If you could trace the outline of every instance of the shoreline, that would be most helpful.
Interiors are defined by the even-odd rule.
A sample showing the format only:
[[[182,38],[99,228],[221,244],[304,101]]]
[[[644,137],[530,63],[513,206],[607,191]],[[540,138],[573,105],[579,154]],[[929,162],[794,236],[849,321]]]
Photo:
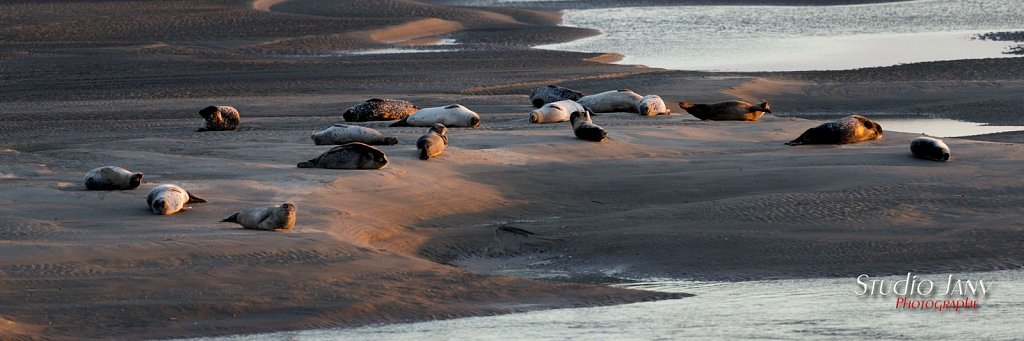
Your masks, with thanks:
[[[954,114],[974,106],[1011,111],[1024,81],[1020,65],[978,61],[778,77],[750,74],[689,72],[605,64],[610,55],[531,50],[528,45],[585,35],[591,31],[555,27],[550,10],[446,7],[414,1],[391,1],[384,7],[327,0],[262,4],[289,12],[262,11],[253,3],[209,6],[267,31],[252,32],[217,20],[218,15],[177,16],[174,11],[146,18],[88,1],[53,7],[59,13],[116,14],[129,24],[103,29],[60,22],[34,27],[33,20],[49,23],[52,16],[21,5],[0,5],[29,24],[1,29],[0,62],[9,78],[0,81],[4,119],[0,141],[0,250],[0,293],[12,299],[2,304],[0,337],[156,338],[222,335],[486,315],[563,307],[595,306],[684,297],[587,284],[632,274],[734,280],[783,276],[840,276],[862,270],[899,271],[908,264],[925,269],[1006,269],[1022,263],[1012,207],[1022,202],[1019,179],[1008,176],[1024,158],[1017,145],[948,139],[958,156],[948,165],[919,163],[905,155],[911,134],[888,133],[883,141],[832,148],[791,148],[780,145],[816,122],[774,117],[743,125],[698,121],[686,114],[649,118],[609,113],[594,120],[615,133],[608,143],[589,144],[573,139],[567,125],[526,125],[529,88],[557,83],[591,93],[623,87],[662,95],[668,101],[771,97],[777,108],[793,111],[891,110],[939,108]],[[452,129],[452,145],[440,160],[418,161],[412,144],[421,128],[388,128],[385,122],[366,123],[404,142],[386,149],[393,164],[377,172],[299,171],[293,164],[323,151],[308,142],[308,134],[337,122],[344,108],[376,96],[408,99],[424,107],[462,103],[483,114],[484,129]],[[278,54],[372,46],[419,31],[410,22],[436,24],[436,34],[461,38],[468,50],[433,54],[288,59]],[[300,214],[296,231],[260,234],[217,223],[231,209],[287,200],[297,202]],[[153,218],[138,201],[148,188],[177,181],[212,202],[174,216]],[[143,189],[122,192],[86,192],[77,181],[99,161],[146,172]],[[195,133],[198,110],[211,103],[237,105],[245,121],[238,132]],[[543,281],[475,273],[449,265],[469,261],[488,267],[566,272],[568,280]],[[560,242],[506,241],[491,226],[511,225]],[[896,244],[900,262],[886,262],[861,251],[888,252]],[[78,41],[54,40],[72,31]],[[954,250],[936,255],[923,251],[937,248]]]

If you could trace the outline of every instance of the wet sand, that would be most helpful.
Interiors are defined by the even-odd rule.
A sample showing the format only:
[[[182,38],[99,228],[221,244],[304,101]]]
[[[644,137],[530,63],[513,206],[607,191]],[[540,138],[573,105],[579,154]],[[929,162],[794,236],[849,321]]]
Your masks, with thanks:
[[[558,13],[550,9],[457,7],[413,1],[347,2],[325,1],[194,1],[155,4],[150,2],[7,2],[0,10],[0,182],[0,310],[0,338],[106,338],[133,339],[233,334],[410,321],[684,297],[680,295],[617,289],[594,284],[631,278],[662,277],[731,280],[1021,268],[1023,182],[1018,175],[1024,156],[1019,134],[998,140],[946,139],[955,154],[948,164],[910,158],[910,134],[886,133],[884,140],[855,145],[789,147],[782,144],[819,122],[798,118],[769,116],[756,123],[702,122],[685,113],[647,118],[625,113],[601,114],[594,121],[610,131],[610,141],[591,143],[575,139],[568,124],[531,125],[527,121],[529,89],[554,83],[591,93],[626,87],[671,102],[769,98],[777,114],[820,118],[852,112],[918,113],[983,122],[1022,124],[1019,97],[1024,81],[1021,59],[942,62],[852,71],[773,74],[709,74],[600,63],[616,56],[533,50],[528,46],[591,36],[592,30],[557,27]],[[383,147],[392,163],[381,171],[345,171],[295,168],[330,147],[312,145],[308,134],[340,121],[345,108],[371,97],[405,98],[423,107],[460,103],[482,114],[481,129],[451,128],[446,154],[426,162],[417,160],[414,141],[426,128],[389,128],[386,121],[366,125],[399,137],[399,145]],[[288,202],[298,206],[296,230],[283,233],[251,231],[217,221],[240,208]],[[162,183],[177,183],[210,201],[166,218],[147,212],[145,192]],[[81,178],[89,169],[114,164],[145,173],[144,183],[137,191],[85,192]],[[243,113],[242,129],[234,132],[194,132],[203,122],[196,112],[208,105],[233,105]],[[459,51],[369,55],[346,52],[385,48],[426,48],[438,39],[457,39]],[[529,237],[496,229],[505,226],[532,231]]]

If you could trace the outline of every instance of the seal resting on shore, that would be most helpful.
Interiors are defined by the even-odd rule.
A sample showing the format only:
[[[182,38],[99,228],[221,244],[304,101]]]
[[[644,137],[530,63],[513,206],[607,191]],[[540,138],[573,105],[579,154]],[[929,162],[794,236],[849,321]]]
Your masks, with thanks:
[[[657,95],[648,95],[641,98],[637,105],[637,112],[643,116],[665,115],[669,115],[671,114],[662,98]]]
[[[186,204],[195,203],[204,203],[208,201],[198,197],[191,193],[176,185],[170,184],[165,184],[154,188],[147,194],[147,203],[153,213],[160,215],[169,215],[184,210],[190,209],[190,207],[185,207]]]
[[[550,123],[565,122],[569,120],[569,115],[575,111],[583,111],[587,110],[583,106],[576,102],[571,100],[563,100],[545,104],[538,109],[531,111],[529,118],[529,122],[534,123]]]
[[[430,127],[437,122],[443,124],[447,127],[469,127],[474,128],[479,127],[480,121],[479,115],[475,112],[459,104],[454,104],[442,107],[434,107],[421,109],[412,115],[390,125],[393,127],[405,126],[426,127]]]
[[[417,106],[408,101],[403,100],[372,98],[359,104],[352,106],[343,113],[343,120],[350,122],[383,121],[405,119],[420,109]]]
[[[294,204],[290,203],[283,204],[243,209],[220,221],[236,223],[247,229],[264,230],[268,231],[281,230],[288,230],[294,227],[296,215],[296,208]]]
[[[198,132],[209,131],[225,131],[238,129],[240,122],[240,114],[234,107],[228,106],[209,106],[199,111],[199,115],[205,120],[206,124],[204,127],[197,129]]]
[[[882,139],[883,133],[880,125],[860,115],[851,115],[835,120],[826,122],[816,127],[809,129],[797,138],[785,144],[793,146],[805,144],[845,144],[854,143],[878,139]]]
[[[311,138],[316,145],[339,145],[354,142],[360,142],[372,145],[393,145],[398,143],[397,136],[386,136],[376,130],[371,128],[352,125],[336,124],[326,129],[312,134]]]
[[[769,101],[764,102],[759,105],[753,105],[747,102],[735,100],[711,104],[695,104],[688,102],[680,102],[679,106],[695,117],[702,120],[720,120],[749,121],[756,121],[765,113],[771,113]]]
[[[546,104],[564,100],[570,100],[575,101],[584,96],[582,92],[562,87],[551,85],[548,86],[536,88],[531,91],[530,99],[533,106],[539,108]]]
[[[930,137],[918,137],[911,141],[910,148],[914,157],[927,160],[938,161],[947,161],[950,156],[950,149],[942,140]]]
[[[638,104],[643,97],[632,91],[625,88],[620,90],[614,90],[581,97],[577,102],[588,109],[592,113],[630,112],[636,113]]]
[[[436,123],[429,129],[427,133],[419,138],[416,145],[418,150],[420,150],[420,154],[419,158],[422,160],[428,160],[429,158],[437,156],[443,153],[448,144],[448,140],[446,135],[447,129],[443,124]]]
[[[607,136],[607,132],[600,126],[593,124],[589,111],[576,111],[570,114],[570,121],[572,125],[574,133],[577,138],[589,141],[600,142],[604,140]]]
[[[386,156],[381,150],[360,142],[353,142],[343,145],[334,147],[315,158],[305,162],[301,162],[297,164],[297,168],[316,168],[339,169],[380,169],[385,167],[388,163]]]
[[[115,166],[104,166],[88,171],[84,178],[84,184],[88,190],[129,190],[137,188],[141,183],[143,177],[143,173],[133,173],[121,167]]]

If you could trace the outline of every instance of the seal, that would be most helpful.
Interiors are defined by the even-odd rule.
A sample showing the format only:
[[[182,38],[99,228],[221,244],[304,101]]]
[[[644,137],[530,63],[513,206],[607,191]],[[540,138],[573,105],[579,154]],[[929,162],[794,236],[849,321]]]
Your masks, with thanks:
[[[397,120],[406,118],[416,112],[420,108],[410,102],[405,100],[389,99],[372,98],[361,103],[355,105],[346,110],[343,114],[343,120],[350,122],[381,121]]]
[[[143,173],[133,173],[121,167],[115,166],[105,166],[91,170],[85,175],[84,180],[85,185],[88,190],[129,190],[137,188],[141,183],[143,177]]]
[[[883,135],[882,127],[879,124],[859,115],[852,115],[824,123],[816,127],[808,129],[802,135],[786,144],[793,146],[805,144],[845,144],[861,142],[870,140],[881,139]]]
[[[590,141],[600,142],[607,137],[607,132],[600,126],[593,124],[589,111],[576,111],[570,114],[570,121],[572,125],[574,133],[577,138]]]
[[[453,104],[442,107],[434,107],[421,109],[412,115],[392,124],[391,127],[407,126],[424,127],[430,127],[437,123],[443,124],[447,127],[468,127],[475,128],[479,127],[480,121],[480,116],[475,112],[459,104]]]
[[[199,115],[205,119],[206,123],[204,127],[197,129],[198,132],[209,131],[225,131],[238,129],[240,122],[240,114],[234,107],[228,106],[209,106],[199,111]]]
[[[352,142],[343,145],[334,147],[315,158],[305,162],[301,162],[297,164],[297,168],[316,168],[339,169],[380,169],[386,167],[388,161],[385,155],[381,150],[360,142]]]
[[[648,95],[641,98],[637,105],[637,112],[643,116],[665,115],[669,115],[672,113],[667,108],[665,103],[659,95]]]
[[[930,137],[918,137],[911,141],[910,148],[914,157],[927,160],[938,161],[947,161],[950,156],[950,149],[942,140]]]
[[[723,120],[746,121],[756,121],[765,113],[771,113],[769,101],[764,102],[759,105],[753,105],[747,102],[735,100],[711,104],[695,104],[688,102],[680,102],[679,106],[695,117],[702,120]]]
[[[534,123],[550,123],[565,122],[569,120],[569,115],[575,111],[583,111],[587,110],[583,106],[572,100],[563,100],[545,104],[538,109],[531,111],[529,118],[529,122]]]
[[[448,140],[446,135],[447,129],[443,124],[436,123],[428,130],[427,134],[420,137],[417,141],[417,149],[420,150],[420,154],[419,158],[422,160],[428,160],[429,158],[437,156],[443,153],[448,144]]]
[[[154,188],[147,194],[147,203],[153,213],[159,215],[168,215],[176,213],[180,211],[189,209],[192,207],[185,207],[186,204],[193,203],[206,203],[207,201],[198,197],[191,193],[176,185],[170,184],[165,184]]]
[[[620,89],[581,97],[577,102],[586,108],[592,113],[629,112],[637,113],[637,105],[643,97],[628,89]]]
[[[311,138],[316,145],[339,145],[354,142],[360,142],[372,145],[393,145],[398,143],[397,136],[386,136],[375,129],[353,125],[336,124],[326,129],[312,134]]]
[[[548,86],[532,89],[530,96],[530,100],[534,107],[539,108],[546,104],[564,100],[570,100],[575,101],[584,96],[582,92],[566,88],[553,85],[546,85]]]
[[[236,223],[247,229],[263,230],[267,231],[284,230],[289,230],[294,227],[296,216],[296,208],[294,204],[290,203],[285,203],[279,206],[275,205],[243,209],[220,221]]]

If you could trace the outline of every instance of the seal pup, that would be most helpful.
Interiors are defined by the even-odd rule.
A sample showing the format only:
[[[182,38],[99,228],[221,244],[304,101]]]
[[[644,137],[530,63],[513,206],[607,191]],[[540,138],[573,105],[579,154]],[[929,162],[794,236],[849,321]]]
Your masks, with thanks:
[[[637,112],[643,116],[666,115],[670,115],[671,113],[668,109],[665,103],[659,95],[646,95],[637,103]]]
[[[910,148],[914,157],[927,160],[938,161],[947,161],[950,156],[950,149],[942,140],[930,137],[918,137],[911,141]]]
[[[346,110],[342,115],[344,120],[350,122],[381,121],[397,120],[407,118],[420,108],[408,101],[403,100],[372,98],[361,103],[355,105]]]
[[[563,100],[545,104],[538,109],[531,111],[529,118],[529,122],[534,123],[550,123],[565,122],[569,120],[570,113],[577,111],[585,111],[586,109],[578,103],[572,100]]]
[[[600,126],[593,124],[589,111],[576,111],[570,114],[570,121],[572,125],[574,133],[578,138],[589,141],[600,142],[607,137],[607,132]]]
[[[770,107],[770,103],[766,101],[758,105],[753,105],[747,102],[735,100],[711,104],[695,104],[688,102],[680,102],[679,106],[695,117],[702,120],[725,120],[748,121],[756,121],[765,113],[771,113]]]
[[[419,158],[422,160],[428,160],[429,158],[437,156],[443,153],[448,144],[448,140],[446,135],[447,129],[443,124],[436,123],[428,130],[427,134],[420,137],[417,141],[417,149],[420,150],[420,154]]]
[[[190,209],[192,207],[185,207],[186,204],[195,203],[206,203],[207,201],[198,197],[191,193],[176,185],[170,184],[165,184],[154,188],[147,194],[147,203],[153,213],[159,215],[169,215],[184,210]]]
[[[534,107],[539,108],[546,104],[564,100],[570,100],[575,101],[584,96],[582,92],[566,88],[553,85],[546,85],[548,86],[532,89],[530,96],[530,100]]]
[[[316,145],[339,145],[354,142],[360,142],[372,145],[393,145],[398,143],[397,136],[386,136],[375,129],[353,125],[336,124],[326,129],[312,134],[311,138]]]
[[[424,127],[430,127],[437,123],[441,123],[448,127],[468,127],[475,128],[479,127],[480,121],[480,116],[475,112],[459,104],[453,104],[442,107],[434,107],[421,109],[412,115],[392,124],[391,127],[407,126]]]
[[[294,204],[290,203],[283,204],[243,209],[220,221],[236,223],[247,229],[264,230],[268,231],[281,230],[289,230],[294,227],[296,215],[296,208]]]
[[[121,167],[115,166],[105,166],[90,170],[84,177],[84,184],[88,190],[129,190],[137,188],[141,183],[143,177],[143,173],[133,173]]]
[[[581,97],[577,102],[588,109],[592,113],[629,112],[637,113],[637,105],[643,97],[632,91],[625,88],[620,90],[614,90]]]
[[[804,144],[845,144],[861,142],[870,140],[881,139],[883,135],[882,127],[877,123],[860,115],[851,115],[835,120],[826,122],[816,127],[809,129],[797,138],[785,144],[793,146]]]
[[[206,124],[204,127],[197,129],[198,132],[209,131],[221,131],[234,130],[238,129],[240,122],[240,114],[234,107],[228,106],[209,106],[199,111],[199,115],[206,120]]]
[[[334,147],[315,158],[305,162],[301,162],[297,164],[297,168],[316,168],[339,169],[380,169],[385,167],[388,163],[386,156],[381,150],[360,142],[352,142],[343,145]]]

